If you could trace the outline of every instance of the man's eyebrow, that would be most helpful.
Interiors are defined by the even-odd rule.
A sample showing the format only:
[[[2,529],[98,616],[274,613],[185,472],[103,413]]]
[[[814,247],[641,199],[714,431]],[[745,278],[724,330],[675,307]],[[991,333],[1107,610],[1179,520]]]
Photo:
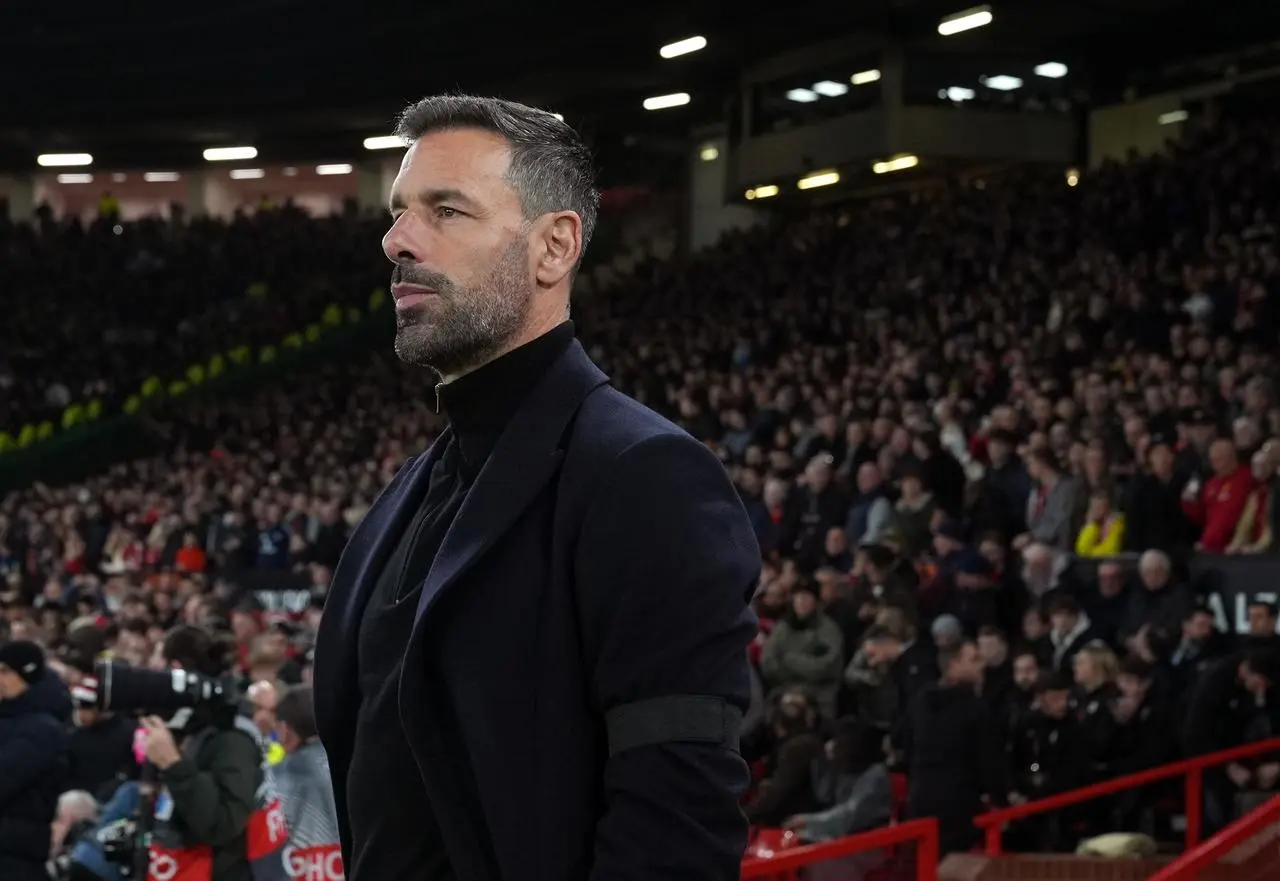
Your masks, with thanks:
[[[478,209],[478,204],[461,190],[456,188],[429,188],[418,193],[415,201],[426,205],[433,206],[445,203],[454,203],[470,209]],[[389,209],[393,212],[404,210],[408,207],[402,195],[398,193],[392,193]]]

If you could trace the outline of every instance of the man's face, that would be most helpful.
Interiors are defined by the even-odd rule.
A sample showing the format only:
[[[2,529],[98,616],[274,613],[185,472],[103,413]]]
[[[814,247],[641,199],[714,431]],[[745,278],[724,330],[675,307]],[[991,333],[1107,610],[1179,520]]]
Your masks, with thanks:
[[[383,252],[396,266],[391,279],[397,319],[396,353],[404,362],[430,367],[449,378],[505,352],[524,325],[532,307],[534,288],[522,204],[506,177],[510,160],[510,148],[500,136],[471,128],[432,133],[420,139],[407,150],[391,192],[392,226],[383,239]]]
[[[1013,665],[1013,678],[1016,685],[1021,691],[1030,691],[1034,686],[1039,676],[1039,666],[1034,656],[1024,653],[1016,658]]]
[[[1213,620],[1211,616],[1205,612],[1197,612],[1188,618],[1183,624],[1183,634],[1185,638],[1194,643],[1202,643],[1208,640],[1212,632]]]
[[[1248,621],[1250,635],[1256,637],[1267,637],[1276,635],[1277,625],[1276,618],[1272,616],[1269,608],[1264,605],[1256,604],[1248,607]]]
[[[7,700],[16,697],[21,691],[22,682],[21,678],[6,666],[0,664],[0,700]]]
[[[973,643],[965,643],[958,651],[952,666],[952,675],[955,681],[970,684],[977,684],[983,680],[985,665],[977,646]]]
[[[978,636],[978,649],[986,666],[997,667],[1004,663],[1007,656],[1007,648],[1003,640],[998,636],[987,634]]]
[[[1042,693],[1038,699],[1040,709],[1046,716],[1056,719],[1062,719],[1066,717],[1069,706],[1069,692],[1064,690],[1050,690]]]

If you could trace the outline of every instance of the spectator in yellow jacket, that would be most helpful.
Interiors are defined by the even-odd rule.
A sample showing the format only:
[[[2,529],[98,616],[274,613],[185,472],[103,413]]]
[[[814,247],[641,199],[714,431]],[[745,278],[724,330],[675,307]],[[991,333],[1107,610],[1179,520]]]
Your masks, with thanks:
[[[1079,532],[1075,542],[1075,551],[1077,555],[1085,557],[1111,557],[1119,554],[1123,548],[1124,526],[1124,515],[1113,510],[1109,496],[1110,490],[1106,487],[1097,487],[1090,494],[1085,524]]]

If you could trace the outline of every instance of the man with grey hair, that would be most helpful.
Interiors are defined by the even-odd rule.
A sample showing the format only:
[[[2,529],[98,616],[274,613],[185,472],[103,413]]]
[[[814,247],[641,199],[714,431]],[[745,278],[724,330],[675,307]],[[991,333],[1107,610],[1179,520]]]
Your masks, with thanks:
[[[409,144],[391,193],[391,225],[381,244],[391,263],[399,358],[438,374],[431,400],[450,424],[430,449],[406,463],[355,531],[334,576],[318,638],[314,679],[317,728],[329,756],[347,878],[358,881],[737,878],[747,835],[739,800],[750,777],[736,744],[750,692],[746,650],[757,629],[747,604],[758,577],[761,557],[748,517],[717,457],[683,431],[612,388],[575,339],[568,313],[572,283],[595,224],[598,201],[590,155],[574,131],[552,114],[506,100],[437,95],[408,107],[397,130]]]

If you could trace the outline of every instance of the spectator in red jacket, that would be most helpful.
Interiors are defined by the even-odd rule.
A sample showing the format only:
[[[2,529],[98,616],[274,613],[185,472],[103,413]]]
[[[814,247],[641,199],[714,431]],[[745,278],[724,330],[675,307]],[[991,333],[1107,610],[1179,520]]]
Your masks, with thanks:
[[[1236,449],[1229,439],[1214,440],[1209,451],[1210,464],[1214,474],[1201,489],[1195,480],[1191,482],[1184,493],[1183,508],[1187,516],[1203,530],[1195,548],[1212,553],[1223,553],[1230,542],[1254,484],[1254,478],[1248,466],[1240,463]]]

